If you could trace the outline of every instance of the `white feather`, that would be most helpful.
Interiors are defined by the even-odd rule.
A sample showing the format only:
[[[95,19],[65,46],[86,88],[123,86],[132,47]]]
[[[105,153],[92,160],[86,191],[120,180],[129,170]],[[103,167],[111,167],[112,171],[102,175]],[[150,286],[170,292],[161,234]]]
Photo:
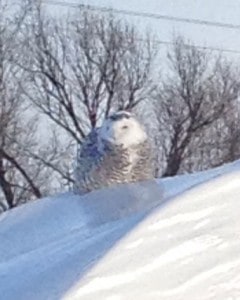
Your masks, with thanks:
[[[134,118],[132,114],[124,112],[120,111],[113,116],[120,116],[124,113],[129,117],[127,118],[120,118],[117,120],[113,120],[109,118],[104,122],[102,126],[99,130],[99,137],[104,140],[116,145],[120,145],[124,148],[127,149],[131,147],[143,143],[147,139],[147,135],[145,131],[139,122]]]
[[[154,177],[153,167],[151,153],[151,149],[146,132],[142,126],[133,115],[128,112],[122,111],[114,114],[104,121],[101,127],[91,132],[87,137],[78,153],[77,160],[77,166],[75,170],[75,179],[74,192],[82,194],[97,189],[122,183],[141,181],[151,179]]]

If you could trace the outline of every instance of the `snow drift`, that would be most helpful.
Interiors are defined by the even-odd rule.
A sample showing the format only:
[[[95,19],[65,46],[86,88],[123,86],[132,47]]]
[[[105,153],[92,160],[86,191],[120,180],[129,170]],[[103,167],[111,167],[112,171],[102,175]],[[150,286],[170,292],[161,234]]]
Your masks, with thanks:
[[[33,202],[0,215],[0,300],[56,299],[172,299],[176,300],[215,299],[240,299],[240,222],[239,218],[240,206],[239,196],[240,190],[240,161],[205,172],[137,184],[124,185],[115,188],[97,191],[81,197],[67,193]]]

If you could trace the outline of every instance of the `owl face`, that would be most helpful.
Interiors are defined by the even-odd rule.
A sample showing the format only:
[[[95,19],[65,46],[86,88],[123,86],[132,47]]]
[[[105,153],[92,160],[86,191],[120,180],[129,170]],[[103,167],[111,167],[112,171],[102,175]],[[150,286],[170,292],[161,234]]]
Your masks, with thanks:
[[[104,121],[103,125],[99,130],[99,134],[101,139],[111,143],[112,144],[121,146],[124,148],[128,148],[139,144],[143,142],[148,138],[144,130],[138,121],[134,117],[130,112],[121,111],[114,114]]]

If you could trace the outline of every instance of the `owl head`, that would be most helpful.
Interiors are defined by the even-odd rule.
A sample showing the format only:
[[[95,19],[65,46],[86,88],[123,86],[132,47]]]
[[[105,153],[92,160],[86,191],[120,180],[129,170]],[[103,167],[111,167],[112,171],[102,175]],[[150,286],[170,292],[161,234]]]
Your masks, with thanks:
[[[143,142],[147,139],[147,135],[145,131],[141,125],[134,116],[134,115],[129,112],[125,111],[120,111],[114,114],[113,114],[107,118],[99,129],[99,135],[102,140],[110,143],[114,145],[121,146],[124,148],[130,148],[139,144]]]

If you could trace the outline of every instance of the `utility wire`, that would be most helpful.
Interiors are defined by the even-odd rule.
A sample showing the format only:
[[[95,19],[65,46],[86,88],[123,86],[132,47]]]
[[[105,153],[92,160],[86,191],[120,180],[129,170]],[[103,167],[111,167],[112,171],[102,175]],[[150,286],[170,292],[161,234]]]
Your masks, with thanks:
[[[176,17],[168,15],[164,15],[153,13],[140,12],[129,10],[111,8],[100,6],[92,5],[88,5],[77,3],[71,2],[67,2],[51,0],[44,0],[41,2],[47,4],[51,5],[64,6],[75,8],[81,7],[85,8],[89,10],[99,11],[108,13],[108,12],[133,16],[149,18],[156,19],[161,19],[171,21],[179,22],[188,23],[207,26],[217,27],[231,29],[240,29],[240,25],[236,24],[210,21],[198,19],[186,18]]]
[[[196,45],[192,45],[184,43],[185,46],[190,47],[196,48],[201,50],[205,50],[205,51],[207,50],[212,51],[223,52],[235,54],[240,54],[240,50],[238,51],[239,50],[229,49],[224,49],[216,47],[202,46]],[[155,40],[156,43],[162,44],[167,46],[174,45],[174,42],[158,40]]]
[[[194,19],[189,19],[179,18],[154,14],[136,12],[124,10],[113,9],[105,7],[94,6],[75,3],[67,3],[62,1],[46,0],[42,0],[42,3],[52,5],[69,7],[74,8],[80,8],[82,7],[86,9],[94,11],[109,12],[138,16],[143,17],[162,19],[165,19],[173,21],[192,23],[204,25],[209,26],[225,27],[233,29],[240,29],[240,25],[229,24],[225,23],[213,22],[206,21]],[[240,50],[217,48],[218,47],[200,46],[194,46],[186,44],[185,45],[185,46],[194,47],[198,49],[205,50],[229,53],[236,54],[240,54]],[[155,42],[166,46],[174,45],[174,43],[169,41],[155,40]]]

